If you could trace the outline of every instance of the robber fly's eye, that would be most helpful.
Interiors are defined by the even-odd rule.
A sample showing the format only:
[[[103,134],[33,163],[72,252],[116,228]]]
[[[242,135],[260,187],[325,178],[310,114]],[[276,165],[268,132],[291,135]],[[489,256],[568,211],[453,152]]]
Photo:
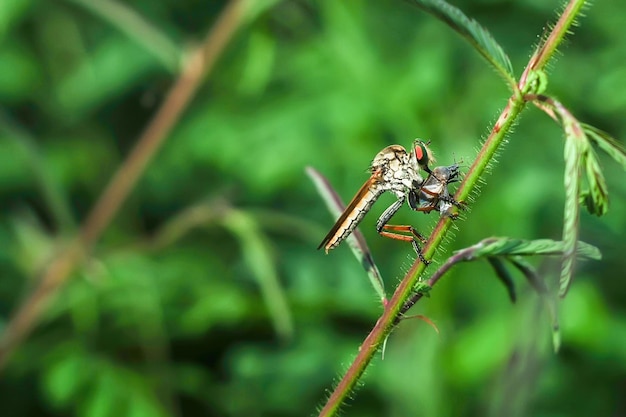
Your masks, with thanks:
[[[428,152],[425,145],[421,142],[417,142],[415,148],[415,155],[419,165],[425,166],[428,165],[429,160]]]
[[[420,167],[429,173],[431,172],[428,165],[431,161],[431,154],[428,148],[427,149],[427,144],[420,140],[416,140],[414,143],[414,151],[417,162]]]

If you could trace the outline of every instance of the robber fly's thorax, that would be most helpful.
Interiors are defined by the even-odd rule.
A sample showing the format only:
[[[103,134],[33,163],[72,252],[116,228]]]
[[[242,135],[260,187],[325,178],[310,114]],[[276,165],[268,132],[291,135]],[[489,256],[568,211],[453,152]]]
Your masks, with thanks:
[[[391,191],[398,196],[403,195],[407,190],[412,188],[416,183],[420,185],[423,180],[418,173],[417,166],[410,154],[406,152],[405,148],[399,145],[392,145],[385,148],[377,154],[372,163],[370,169],[371,173],[380,172],[378,186],[385,190]]]

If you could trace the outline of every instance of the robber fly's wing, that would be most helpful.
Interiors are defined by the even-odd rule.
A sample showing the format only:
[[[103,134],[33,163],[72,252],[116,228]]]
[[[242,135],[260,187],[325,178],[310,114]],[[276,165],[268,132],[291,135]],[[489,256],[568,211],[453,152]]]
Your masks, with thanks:
[[[374,203],[384,190],[379,186],[380,178],[380,172],[376,171],[372,175],[361,187],[328,233],[317,248],[320,249],[324,247],[326,252],[336,247],[349,236],[351,232],[355,229]]]

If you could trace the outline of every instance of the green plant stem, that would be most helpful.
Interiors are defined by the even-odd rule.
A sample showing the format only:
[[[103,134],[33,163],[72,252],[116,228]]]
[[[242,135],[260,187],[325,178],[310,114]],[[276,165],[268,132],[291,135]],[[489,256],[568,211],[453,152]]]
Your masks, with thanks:
[[[395,320],[412,291],[425,267],[418,257],[397,288],[383,313],[370,333],[363,342],[355,359],[328,399],[318,416],[325,417],[336,415],[340,406],[354,388],[375,354],[393,328]],[[507,104],[492,129],[470,169],[460,185],[455,197],[459,201],[465,201],[474,189],[497,150],[502,144],[508,132],[526,105],[523,95],[516,91],[509,99]],[[533,80],[529,75],[534,70],[541,70],[553,55],[584,3],[584,0],[571,0],[568,4],[545,42],[531,58],[518,85],[520,91],[527,91],[530,87],[526,83]],[[431,258],[442,241],[451,225],[451,218],[441,217],[424,248],[424,257]]]
[[[540,70],[544,69],[550,58],[551,58],[562,41],[567,34],[569,29],[582,9],[586,2],[585,0],[572,0],[567,3],[562,14],[546,40],[536,54],[536,59],[530,69],[533,70]]]

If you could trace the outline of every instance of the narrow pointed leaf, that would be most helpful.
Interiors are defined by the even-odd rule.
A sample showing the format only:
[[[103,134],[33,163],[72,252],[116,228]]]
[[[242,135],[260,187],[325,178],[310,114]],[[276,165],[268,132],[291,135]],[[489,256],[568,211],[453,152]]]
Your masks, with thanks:
[[[505,286],[512,303],[516,303],[516,292],[514,282],[512,277],[501,259],[494,257],[487,257],[488,261],[493,268],[496,274],[499,279]]]
[[[602,255],[599,249],[594,246],[582,241],[578,241],[576,249],[576,257],[581,260],[602,260]]]
[[[551,256],[562,256],[567,246],[561,241],[556,241],[549,239],[526,240],[520,239],[504,238],[489,238],[482,241],[476,245],[471,257],[467,257],[468,261],[479,257],[488,256],[532,256],[536,255]],[[576,256],[581,259],[590,259],[597,260],[601,258],[599,250],[595,247],[579,240],[577,247]]]
[[[373,259],[373,257],[360,230],[357,227],[353,232],[346,240],[354,255],[367,272],[372,285],[383,303],[384,305],[387,299],[384,289],[384,284],[380,273]],[[330,184],[330,182],[318,171],[311,167],[306,167],[306,173],[313,182],[318,192],[322,197],[326,204],[334,219],[337,219],[345,209],[345,205],[337,193]]]
[[[559,294],[562,298],[567,294],[573,273],[578,236],[579,214],[579,197],[581,193],[581,188],[580,184],[582,172],[581,168],[582,156],[585,152],[586,138],[577,120],[570,116],[569,112],[560,112],[562,118],[566,137],[564,149],[565,167],[564,177],[565,195],[564,223],[562,239],[565,246],[564,250],[559,287]]]
[[[413,4],[440,19],[464,37],[496,70],[506,81],[512,89],[516,89],[516,84],[513,74],[512,66],[509,58],[502,48],[487,30],[474,20],[468,17],[459,9],[442,0],[412,0]]]
[[[605,180],[594,151],[591,148],[583,159],[589,185],[589,191],[585,200],[585,204],[590,213],[599,216],[604,215],[608,209],[608,192]]]
[[[587,135],[587,136],[592,142],[608,154],[626,170],[626,151],[621,143],[616,140],[607,133],[588,124],[580,124]]]

